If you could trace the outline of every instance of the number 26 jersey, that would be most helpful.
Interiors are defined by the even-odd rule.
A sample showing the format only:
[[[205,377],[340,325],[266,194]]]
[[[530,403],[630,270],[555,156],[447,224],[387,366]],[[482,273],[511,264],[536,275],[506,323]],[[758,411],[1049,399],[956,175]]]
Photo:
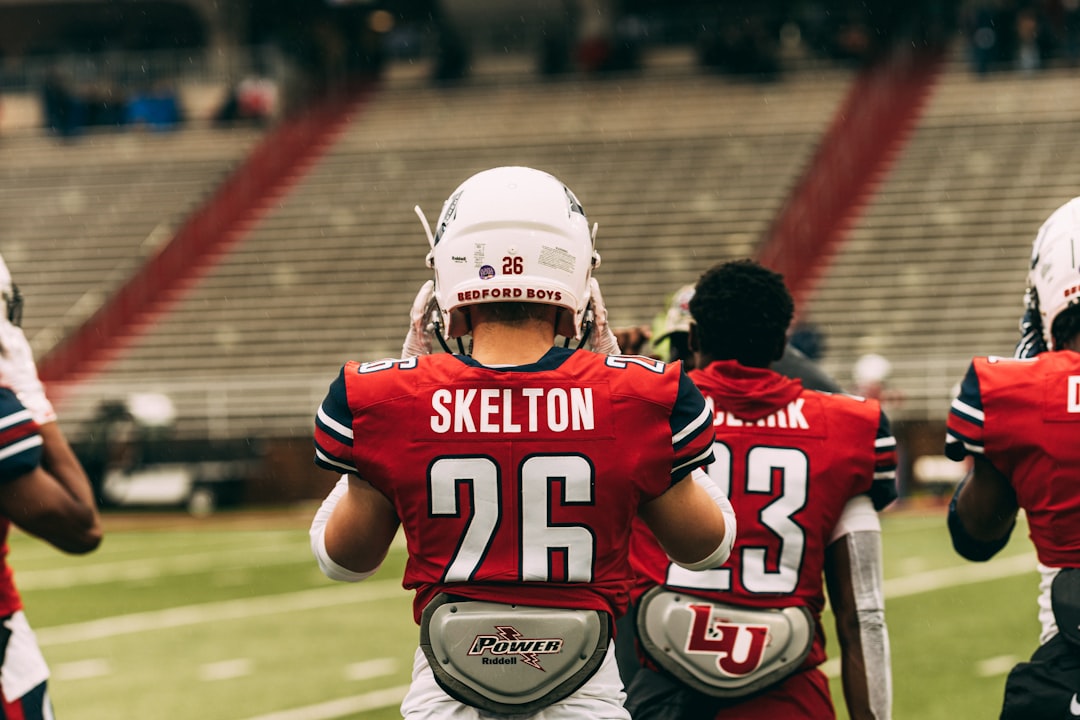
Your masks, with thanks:
[[[616,617],[625,611],[633,579],[628,546],[631,524],[641,503],[656,497],[712,458],[712,417],[702,396],[679,365],[635,356],[605,356],[582,350],[554,348],[535,364],[510,368],[487,368],[467,357],[445,354],[345,365],[318,411],[315,433],[317,465],[360,476],[393,501],[410,551],[402,584],[418,592],[413,606],[416,619],[436,592],[447,592],[470,599],[538,606],[601,610]]]

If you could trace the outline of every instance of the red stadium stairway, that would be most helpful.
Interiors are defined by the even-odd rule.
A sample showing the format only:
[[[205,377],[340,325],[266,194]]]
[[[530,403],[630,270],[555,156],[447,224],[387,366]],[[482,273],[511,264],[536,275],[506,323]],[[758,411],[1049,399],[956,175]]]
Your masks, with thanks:
[[[39,375],[45,383],[83,379],[101,370],[158,317],[167,312],[268,210],[304,176],[346,127],[357,108],[367,99],[373,87],[370,83],[330,95],[272,129],[246,159],[199,209],[188,217],[172,239],[147,261],[96,313],[43,356],[38,363]],[[53,395],[64,386],[59,384]]]
[[[925,49],[919,52],[902,48],[860,72],[836,114],[816,153],[762,242],[757,255],[760,262],[783,275],[797,302],[808,296],[833,254],[887,172],[920,118],[939,75],[944,59],[943,51]]]

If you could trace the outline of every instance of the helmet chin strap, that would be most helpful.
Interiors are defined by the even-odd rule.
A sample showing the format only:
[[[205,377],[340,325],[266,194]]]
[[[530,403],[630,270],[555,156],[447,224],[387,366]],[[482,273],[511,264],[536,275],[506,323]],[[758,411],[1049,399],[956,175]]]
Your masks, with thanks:
[[[434,333],[440,345],[445,352],[449,354],[455,354],[448,344],[442,330],[442,324],[440,320],[441,314],[437,307],[436,308],[432,322]],[[459,337],[455,339],[458,346],[458,354],[467,355],[471,355],[471,346],[469,352],[466,351],[463,340]]]
[[[453,355],[455,354],[446,342],[446,338],[443,334],[443,324],[436,320],[433,324],[435,332],[435,338],[443,348],[443,352]],[[461,338],[455,338],[458,343],[458,355],[467,355],[472,354],[465,352],[465,346],[463,342],[461,342]]]
[[[583,320],[581,328],[581,340],[575,349],[579,349],[585,346],[595,326],[594,315],[592,308],[592,301],[590,301],[583,316]]]

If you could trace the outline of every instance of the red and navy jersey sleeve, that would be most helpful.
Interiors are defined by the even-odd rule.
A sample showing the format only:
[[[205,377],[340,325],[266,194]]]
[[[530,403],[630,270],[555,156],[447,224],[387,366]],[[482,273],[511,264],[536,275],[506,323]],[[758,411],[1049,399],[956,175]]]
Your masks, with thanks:
[[[680,370],[678,395],[671,414],[671,426],[673,445],[675,456],[672,469],[672,482],[682,479],[695,469],[713,462],[713,444],[714,440],[713,421],[713,413],[707,405],[703,396],[686,373]]]
[[[974,360],[969,367],[956,398],[952,402],[947,420],[947,429],[945,453],[950,459],[959,461],[969,454],[983,455],[985,450],[984,431],[984,413],[979,378]]]
[[[897,460],[897,443],[892,433],[889,421],[884,412],[880,412],[878,426],[874,448],[875,461],[873,481],[868,495],[871,499],[876,510],[881,510],[897,499],[898,495],[896,482]]]
[[[327,394],[319,408],[316,416],[314,440],[315,446],[315,462],[318,466],[336,472],[358,474],[353,455],[354,432],[352,427],[353,419],[347,396],[345,376],[350,370],[350,364],[346,364],[330,386]]]
[[[6,388],[0,388],[0,482],[7,482],[18,478],[34,470],[41,462],[43,441],[37,425],[13,392]]]

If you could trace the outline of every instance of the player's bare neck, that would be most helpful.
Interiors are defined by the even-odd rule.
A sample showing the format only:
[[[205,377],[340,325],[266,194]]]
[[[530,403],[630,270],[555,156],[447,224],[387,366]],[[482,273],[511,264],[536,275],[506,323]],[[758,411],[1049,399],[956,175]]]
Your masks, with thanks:
[[[529,322],[515,325],[485,322],[474,325],[472,358],[483,365],[524,365],[534,363],[541,359],[553,346],[554,332],[550,324],[542,322]]]
[[[1068,341],[1064,343],[1063,348],[1075,351],[1080,353],[1080,335],[1075,335]]]

